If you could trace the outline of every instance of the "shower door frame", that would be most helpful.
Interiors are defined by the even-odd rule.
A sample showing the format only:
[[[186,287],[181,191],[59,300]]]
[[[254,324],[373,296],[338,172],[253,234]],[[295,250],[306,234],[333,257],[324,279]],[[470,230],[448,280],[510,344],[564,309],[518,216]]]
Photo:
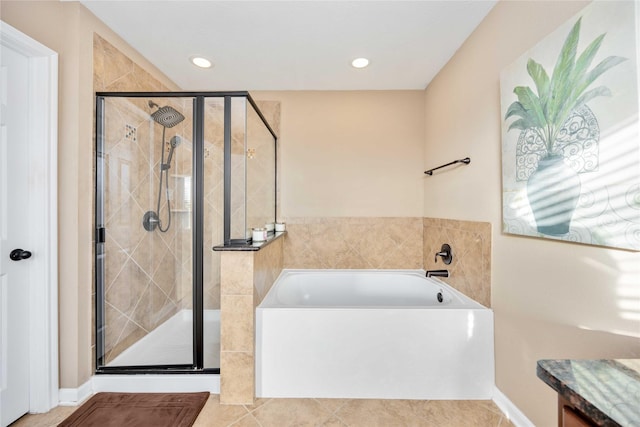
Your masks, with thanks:
[[[250,243],[251,239],[231,239],[231,163],[226,160],[231,158],[231,98],[245,98],[250,104],[274,139],[274,221],[277,217],[277,151],[278,138],[248,91],[232,91],[230,92],[96,92],[95,115],[96,136],[95,143],[95,225],[95,299],[94,303],[95,317],[94,329],[95,337],[95,374],[220,374],[220,368],[204,368],[204,330],[203,260],[204,252],[203,242],[204,222],[204,150],[205,98],[224,98],[224,201],[223,228],[225,246]],[[193,364],[117,366],[104,366],[104,290],[105,267],[104,263],[106,235],[104,216],[104,106],[105,98],[192,98],[193,102],[192,201],[194,199],[192,217],[192,265],[193,343]]]

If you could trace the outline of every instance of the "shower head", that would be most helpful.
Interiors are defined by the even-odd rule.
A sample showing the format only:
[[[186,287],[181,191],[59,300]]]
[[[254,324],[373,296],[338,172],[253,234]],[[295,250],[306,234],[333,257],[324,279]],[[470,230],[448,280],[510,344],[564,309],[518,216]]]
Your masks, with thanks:
[[[151,114],[152,119],[166,128],[170,128],[175,126],[184,120],[185,117],[179,112],[170,106],[165,106],[158,109],[158,110]]]

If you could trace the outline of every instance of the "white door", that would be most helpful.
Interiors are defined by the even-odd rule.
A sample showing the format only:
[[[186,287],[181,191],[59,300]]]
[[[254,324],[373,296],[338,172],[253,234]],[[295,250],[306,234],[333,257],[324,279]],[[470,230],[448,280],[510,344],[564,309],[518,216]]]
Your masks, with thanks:
[[[30,267],[39,254],[29,255],[30,245],[33,236],[29,235],[28,212],[29,205],[28,123],[28,74],[29,68],[28,57],[2,46],[0,53],[0,242],[0,425],[4,427],[29,411],[29,279]]]

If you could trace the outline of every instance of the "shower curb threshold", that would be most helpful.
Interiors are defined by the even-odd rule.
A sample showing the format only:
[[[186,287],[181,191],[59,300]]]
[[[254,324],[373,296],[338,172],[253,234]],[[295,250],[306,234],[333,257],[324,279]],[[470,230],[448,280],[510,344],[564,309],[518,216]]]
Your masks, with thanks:
[[[157,392],[170,393],[207,391],[213,394],[220,394],[220,374],[202,374],[198,375],[180,374],[156,374],[152,375],[94,375],[86,382],[77,388],[59,388],[59,406],[78,406],[94,394],[100,392],[125,392],[134,393]]]

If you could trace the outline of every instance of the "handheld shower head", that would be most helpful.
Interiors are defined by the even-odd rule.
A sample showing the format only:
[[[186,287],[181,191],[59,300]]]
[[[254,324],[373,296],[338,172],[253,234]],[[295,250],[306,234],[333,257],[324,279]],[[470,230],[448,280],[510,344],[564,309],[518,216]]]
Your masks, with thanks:
[[[167,161],[163,166],[165,170],[169,169],[171,165],[171,161],[174,153],[175,148],[181,144],[181,139],[179,136],[175,135],[170,139],[169,143],[170,149]]]
[[[172,149],[177,147],[177,146],[181,144],[181,139],[177,134],[170,139],[169,143]]]

